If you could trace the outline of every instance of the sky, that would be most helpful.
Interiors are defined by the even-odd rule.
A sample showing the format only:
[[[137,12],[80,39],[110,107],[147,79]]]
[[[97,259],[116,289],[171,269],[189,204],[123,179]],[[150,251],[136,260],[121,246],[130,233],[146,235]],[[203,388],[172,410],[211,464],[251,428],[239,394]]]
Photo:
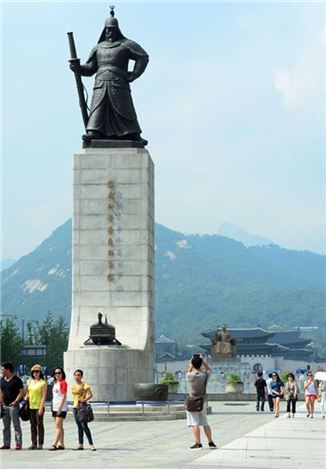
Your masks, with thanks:
[[[325,64],[326,30],[326,6],[324,2],[117,2],[115,11],[123,34],[139,43],[149,53],[150,61],[144,74],[132,84],[132,94],[143,136],[150,141],[147,147],[155,164],[156,221],[172,229],[186,233],[216,233],[223,222],[233,223],[287,248],[326,253],[326,219],[325,106],[326,84]],[[80,149],[83,128],[73,74],[68,67],[69,52],[66,33],[73,30],[79,57],[83,63],[98,39],[109,12],[109,2],[2,2],[2,182],[2,258],[19,258],[35,248],[72,215],[72,155]],[[83,80],[91,97],[93,78],[87,77]]]

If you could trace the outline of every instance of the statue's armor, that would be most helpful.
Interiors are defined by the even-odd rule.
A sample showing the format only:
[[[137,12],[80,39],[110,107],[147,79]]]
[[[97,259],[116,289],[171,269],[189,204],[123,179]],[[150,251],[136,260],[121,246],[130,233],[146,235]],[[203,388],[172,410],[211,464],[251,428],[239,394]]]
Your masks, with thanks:
[[[105,42],[100,42],[92,51],[86,64],[80,67],[82,75],[92,75],[96,73],[95,81],[87,128],[88,131],[97,131],[108,137],[116,136],[121,137],[131,134],[140,134],[141,131],[133,104],[128,79],[128,63],[130,59],[135,60],[135,64],[133,75],[137,78],[145,69],[148,62],[148,57],[145,51],[137,44],[133,41],[127,39],[123,39],[113,43]]]

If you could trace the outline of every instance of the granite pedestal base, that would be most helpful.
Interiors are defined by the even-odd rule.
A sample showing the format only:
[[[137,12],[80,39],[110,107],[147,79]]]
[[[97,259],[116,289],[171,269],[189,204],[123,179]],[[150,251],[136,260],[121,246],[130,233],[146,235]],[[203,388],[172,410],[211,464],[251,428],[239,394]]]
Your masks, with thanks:
[[[64,356],[65,370],[67,376],[67,380],[69,385],[73,384],[73,374],[76,369],[81,368],[84,373],[84,379],[91,387],[93,395],[93,401],[126,401],[135,400],[134,391],[134,384],[137,382],[153,382],[152,352],[113,346],[85,346],[85,348],[65,352]]]
[[[154,202],[154,165],[147,150],[135,147],[131,142],[100,142],[98,146],[86,148],[74,155],[74,202],[72,248],[72,314],[68,350],[63,357],[68,384],[72,384],[74,371],[78,368],[83,369],[85,381],[90,384],[95,401],[124,401],[133,400],[133,385],[138,382],[153,382],[154,374]],[[115,329],[115,337],[123,346],[95,345],[84,345],[90,336],[90,328],[96,323],[99,311]]]

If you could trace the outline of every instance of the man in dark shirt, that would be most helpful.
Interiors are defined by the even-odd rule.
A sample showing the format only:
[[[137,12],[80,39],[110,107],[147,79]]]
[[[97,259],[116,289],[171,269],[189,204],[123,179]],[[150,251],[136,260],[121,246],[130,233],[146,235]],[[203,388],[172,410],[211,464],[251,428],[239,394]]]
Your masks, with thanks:
[[[5,362],[1,364],[2,377],[0,384],[0,405],[3,406],[4,411],[3,422],[4,427],[3,432],[3,445],[0,449],[10,449],[11,439],[11,422],[12,420],[15,432],[16,450],[20,450],[22,447],[22,434],[19,416],[19,402],[23,399],[24,393],[24,388],[21,379],[13,374],[13,365],[9,362]]]
[[[257,374],[258,378],[255,382],[255,384],[257,395],[257,401],[256,410],[259,411],[259,410],[264,411],[265,397],[267,393],[267,385],[265,379],[263,379],[263,373],[264,372],[260,371]]]

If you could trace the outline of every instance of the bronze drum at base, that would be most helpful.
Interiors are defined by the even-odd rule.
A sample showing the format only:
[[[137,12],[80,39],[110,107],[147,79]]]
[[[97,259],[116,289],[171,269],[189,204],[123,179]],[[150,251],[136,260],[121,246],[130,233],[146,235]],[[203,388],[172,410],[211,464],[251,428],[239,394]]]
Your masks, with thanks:
[[[168,400],[168,385],[164,384],[144,383],[134,383],[134,395],[136,401],[164,401]]]

